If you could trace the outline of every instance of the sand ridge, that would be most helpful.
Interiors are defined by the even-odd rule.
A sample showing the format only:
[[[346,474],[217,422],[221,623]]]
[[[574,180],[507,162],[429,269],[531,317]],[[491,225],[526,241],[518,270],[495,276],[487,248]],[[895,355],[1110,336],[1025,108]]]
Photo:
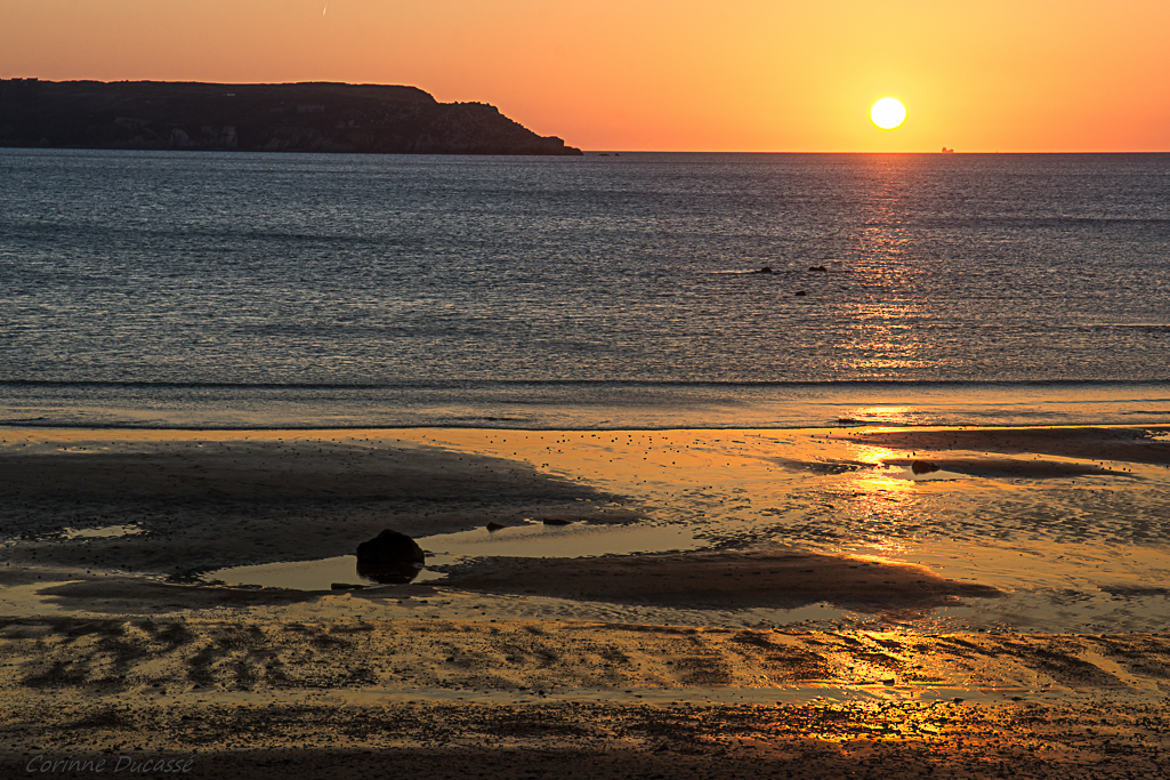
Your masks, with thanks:
[[[1170,768],[1170,716],[1162,698],[1170,676],[1170,636],[1111,637],[950,635],[930,637],[868,632],[837,634],[535,621],[296,621],[32,619],[8,622],[0,633],[0,725],[6,737],[0,767],[13,774],[36,758],[192,758],[197,778],[242,773],[269,778],[291,770],[351,778],[405,766],[425,777],[453,777],[462,772],[547,772],[570,777],[651,776],[668,768],[674,776],[748,776],[749,772],[800,777],[932,775],[946,777],[984,777],[1008,770],[1021,777],[1157,776]]]

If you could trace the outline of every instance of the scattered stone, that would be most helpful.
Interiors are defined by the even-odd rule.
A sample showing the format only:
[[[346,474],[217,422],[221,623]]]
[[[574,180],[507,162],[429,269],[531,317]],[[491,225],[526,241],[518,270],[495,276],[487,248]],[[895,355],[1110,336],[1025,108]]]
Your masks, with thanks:
[[[803,290],[799,290],[794,293],[795,296],[806,296],[807,292]]]
[[[565,526],[571,523],[570,521],[565,519],[559,518],[544,518],[542,522],[546,525],[551,526]]]
[[[766,274],[774,274],[773,269],[769,266],[763,266],[755,273]]]
[[[828,269],[823,265],[814,265],[816,266],[811,266],[807,269],[811,272],[827,272]]]
[[[503,524],[493,521],[489,522],[485,525],[486,530],[492,533],[501,529],[505,527]]]
[[[363,589],[367,586],[361,584],[341,583],[335,582],[330,584],[330,589],[334,591],[357,590]]]

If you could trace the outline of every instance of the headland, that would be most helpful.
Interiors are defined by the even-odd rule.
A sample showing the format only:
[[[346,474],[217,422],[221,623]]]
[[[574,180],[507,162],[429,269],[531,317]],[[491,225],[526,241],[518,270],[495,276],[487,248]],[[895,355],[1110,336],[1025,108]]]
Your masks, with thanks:
[[[82,81],[56,82],[33,79],[0,80],[0,146],[162,150],[525,155],[581,155],[557,137],[542,137],[500,113],[496,107],[480,102],[441,103],[425,91],[409,86],[350,84],[318,82],[278,84],[231,84],[137,81],[114,82]]]

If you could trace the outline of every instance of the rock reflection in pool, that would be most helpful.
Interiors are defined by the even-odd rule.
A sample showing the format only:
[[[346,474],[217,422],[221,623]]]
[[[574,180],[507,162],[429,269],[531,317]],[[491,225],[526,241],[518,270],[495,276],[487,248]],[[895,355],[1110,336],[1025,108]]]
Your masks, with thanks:
[[[356,564],[356,571],[359,577],[381,584],[407,584],[414,580],[423,569],[422,564],[398,564],[376,563],[358,560]]]
[[[492,533],[482,527],[463,531],[422,537],[417,541],[430,551],[423,556],[430,568],[392,571],[390,580],[376,580],[355,555],[341,555],[322,559],[265,563],[226,568],[206,573],[203,581],[239,585],[321,591],[331,591],[331,584],[350,585],[412,584],[441,582],[446,576],[443,567],[471,558],[494,557],[571,557],[697,549],[705,544],[689,528],[678,526],[617,526],[577,523],[552,527],[536,521],[516,526],[509,526]]]

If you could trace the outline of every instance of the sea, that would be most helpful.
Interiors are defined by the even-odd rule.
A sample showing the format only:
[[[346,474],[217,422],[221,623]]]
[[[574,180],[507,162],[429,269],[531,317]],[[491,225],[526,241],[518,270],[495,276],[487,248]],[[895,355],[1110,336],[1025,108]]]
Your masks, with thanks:
[[[1170,154],[744,154],[590,153],[581,158],[222,153],[0,149],[0,425],[257,428],[457,426],[555,429],[1144,423],[1170,419]]]

